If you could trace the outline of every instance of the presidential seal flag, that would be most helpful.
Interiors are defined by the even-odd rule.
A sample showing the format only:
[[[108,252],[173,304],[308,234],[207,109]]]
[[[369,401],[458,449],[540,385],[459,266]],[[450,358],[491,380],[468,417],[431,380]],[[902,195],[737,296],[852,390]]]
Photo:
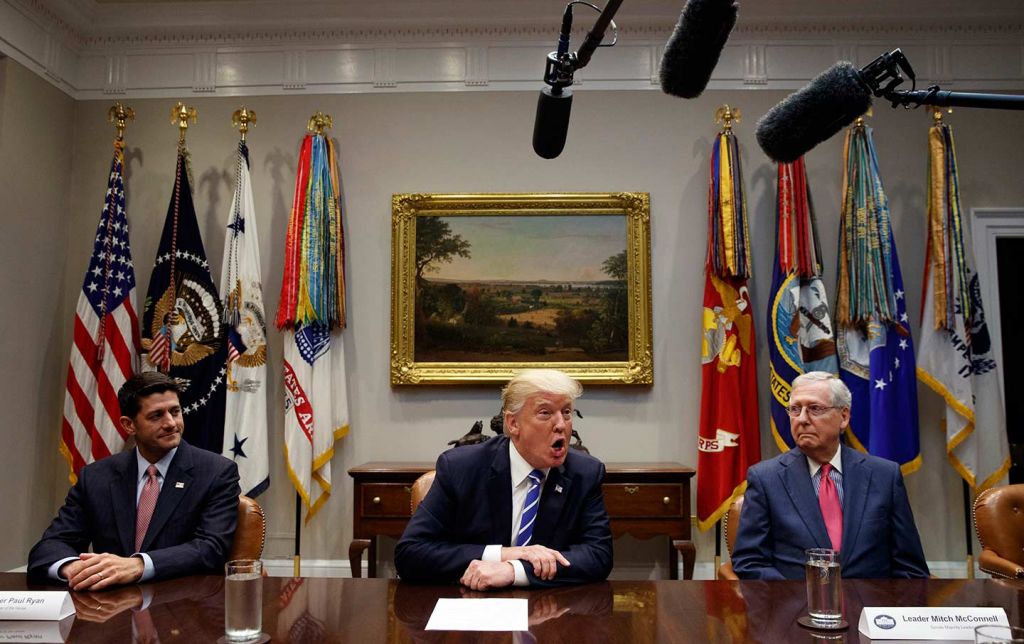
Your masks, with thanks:
[[[839,248],[838,293],[835,315],[838,330],[836,341],[840,359],[840,377],[851,391],[853,398],[850,422],[846,430],[847,440],[857,449],[899,463],[904,474],[917,470],[921,463],[919,446],[917,392],[913,343],[901,272],[891,226],[889,207],[880,177],[871,129],[859,123],[847,131],[844,149],[846,172],[844,176]]]
[[[123,179],[124,143],[120,136],[115,142],[104,206],[97,226],[92,253],[77,304],[67,378],[60,446],[60,451],[68,462],[71,482],[75,484],[79,471],[87,464],[123,450],[127,438],[119,422],[120,412],[116,394],[125,381],[137,371],[140,340],[135,300],[136,284],[129,239]]]
[[[976,493],[993,486],[1006,476],[1010,466],[1003,402],[994,352],[985,320],[978,276],[972,269],[972,254],[964,239],[955,150],[951,127],[941,122],[929,129],[928,240],[925,267],[925,287],[916,377],[944,400],[947,457],[956,470]]]
[[[242,492],[251,497],[257,496],[269,487],[269,473],[266,368],[267,348],[266,319],[263,303],[258,235],[250,178],[248,146],[243,139],[239,143],[236,161],[236,191],[229,211],[220,286],[227,332],[226,383],[224,420],[223,455],[235,461],[238,467]]]
[[[702,531],[712,527],[727,510],[731,501],[745,490],[746,469],[760,459],[755,353],[755,328],[747,283],[750,276],[750,253],[748,225],[737,141],[729,126],[737,114],[726,105],[718,113],[726,128],[716,138],[712,151],[709,190],[708,250],[705,264],[706,280],[703,302],[701,408],[698,441],[697,522]]]
[[[180,396],[185,422],[185,439],[193,445],[219,454],[223,449],[226,358],[227,354],[223,320],[223,308],[211,275],[194,210],[187,151],[183,145],[179,145],[174,184],[147,294],[142,324],[143,369],[160,370],[179,380],[183,390]]]
[[[285,262],[277,324],[284,331],[285,459],[289,476],[306,510],[305,522],[309,521],[325,503],[332,490],[330,464],[336,441],[346,435],[349,430],[343,337],[345,322],[344,250],[342,216],[334,143],[321,134],[306,136],[301,146],[294,197],[286,239]]]
[[[778,163],[778,181],[776,251],[767,319],[767,331],[770,366],[771,411],[770,418],[772,435],[779,450],[784,452],[795,446],[789,428],[788,407],[792,381],[797,376],[810,371],[838,372],[838,363],[828,302],[821,276],[822,269],[820,248],[802,156],[793,163]]]

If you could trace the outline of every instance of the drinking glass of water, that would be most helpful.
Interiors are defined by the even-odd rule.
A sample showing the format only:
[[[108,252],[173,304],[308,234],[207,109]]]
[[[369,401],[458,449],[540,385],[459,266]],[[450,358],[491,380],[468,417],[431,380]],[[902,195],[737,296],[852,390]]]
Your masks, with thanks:
[[[837,628],[842,620],[842,603],[841,570],[838,551],[827,549],[806,549],[805,567],[809,617],[812,624],[823,628]]]
[[[252,642],[261,638],[262,618],[262,576],[263,568],[261,560],[248,560],[232,560],[225,564],[225,639],[229,642]]]
[[[1024,642],[1024,628],[989,624],[991,625],[980,625],[975,628],[975,640],[976,644],[1003,644]]]

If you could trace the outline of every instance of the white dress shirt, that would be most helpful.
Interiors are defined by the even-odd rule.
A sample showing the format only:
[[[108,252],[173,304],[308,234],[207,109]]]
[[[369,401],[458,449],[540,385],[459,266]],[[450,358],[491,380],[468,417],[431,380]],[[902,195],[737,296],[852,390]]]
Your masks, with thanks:
[[[524,502],[530,486],[529,475],[534,469],[519,453],[513,443],[509,440],[510,476],[510,482],[512,493],[512,528],[509,543],[514,545],[522,515]],[[529,581],[521,560],[510,560],[515,572],[515,586],[528,586]],[[501,562],[501,544],[487,545],[482,556],[482,561]],[[540,484],[542,493],[544,484],[550,468],[540,468],[544,476]]]

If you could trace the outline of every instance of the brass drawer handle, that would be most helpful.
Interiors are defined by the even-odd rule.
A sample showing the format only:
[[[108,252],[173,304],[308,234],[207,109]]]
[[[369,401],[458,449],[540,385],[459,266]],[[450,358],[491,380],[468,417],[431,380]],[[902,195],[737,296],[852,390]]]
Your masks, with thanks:
[[[639,493],[639,486],[625,486],[624,491],[628,494],[632,495],[637,493],[638,491]]]
[[[379,505],[381,502],[381,498],[378,496],[377,496],[372,499],[372,503],[376,505]]]
[[[663,498],[663,504],[665,505],[669,505],[670,503],[670,497],[667,496]]]

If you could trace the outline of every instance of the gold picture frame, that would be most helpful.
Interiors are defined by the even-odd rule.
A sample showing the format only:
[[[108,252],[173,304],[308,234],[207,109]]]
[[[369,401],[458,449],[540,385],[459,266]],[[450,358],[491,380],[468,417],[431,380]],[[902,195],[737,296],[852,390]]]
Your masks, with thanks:
[[[520,369],[543,367],[561,369],[582,382],[597,384],[653,385],[650,205],[647,193],[409,194],[392,195],[391,340],[391,385],[450,385],[508,381]]]

